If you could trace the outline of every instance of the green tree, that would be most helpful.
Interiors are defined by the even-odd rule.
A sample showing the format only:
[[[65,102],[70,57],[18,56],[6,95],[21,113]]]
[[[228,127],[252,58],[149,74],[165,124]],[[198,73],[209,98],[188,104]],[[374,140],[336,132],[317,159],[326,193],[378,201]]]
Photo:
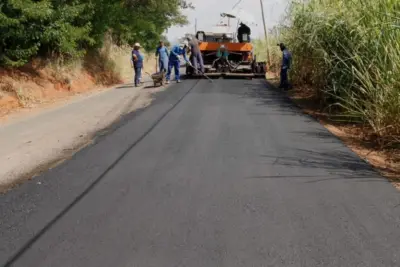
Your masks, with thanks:
[[[42,40],[43,43],[41,51],[45,52],[50,52],[57,55],[63,55],[69,57],[77,57],[82,56],[85,52],[85,48],[95,43],[95,40],[91,36],[92,27],[91,22],[95,11],[93,5],[84,1],[53,0],[52,5],[53,9],[49,21],[45,22]]]
[[[118,44],[131,44],[138,41],[142,43],[145,49],[154,49],[157,43],[162,37],[162,33],[169,27],[176,24],[186,24],[188,19],[180,13],[183,8],[194,8],[190,2],[179,0],[165,0],[161,1],[155,0],[4,0],[0,5],[0,65],[13,67],[22,65],[29,61],[32,57],[53,55],[73,58],[82,56],[89,50],[101,46],[106,33],[111,32],[114,41]]]
[[[29,58],[37,53],[41,45],[41,41],[43,34],[45,20],[46,22],[51,17],[52,11],[51,3],[47,0],[34,2],[27,0],[9,0],[4,3],[0,4],[0,62],[2,65],[15,66],[19,66],[25,63]]]

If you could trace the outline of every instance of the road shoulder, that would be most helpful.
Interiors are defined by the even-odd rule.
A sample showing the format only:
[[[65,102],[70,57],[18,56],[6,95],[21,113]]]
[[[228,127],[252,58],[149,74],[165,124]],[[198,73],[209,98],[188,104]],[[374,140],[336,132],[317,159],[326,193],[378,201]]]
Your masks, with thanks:
[[[352,123],[345,123],[334,118],[324,111],[320,109],[313,97],[313,93],[307,88],[302,87],[283,92],[292,102],[302,110],[302,112],[312,117],[320,123],[335,136],[338,138],[348,147],[362,159],[375,168],[378,172],[389,180],[396,188],[400,190],[400,149],[386,146],[376,142],[368,128]],[[277,90],[278,81],[275,79],[269,79],[267,83]]]
[[[0,136],[2,150],[0,152],[0,192],[4,192],[25,181],[51,168],[72,157],[75,153],[93,142],[98,135],[105,134],[104,129],[117,122],[125,115],[146,107],[150,105],[154,98],[155,94],[165,90],[168,86],[153,87],[151,80],[146,80],[143,86],[136,88],[129,84],[122,85],[104,90],[70,98],[62,103],[44,108],[37,109],[32,112],[16,114],[5,122],[1,123]]]

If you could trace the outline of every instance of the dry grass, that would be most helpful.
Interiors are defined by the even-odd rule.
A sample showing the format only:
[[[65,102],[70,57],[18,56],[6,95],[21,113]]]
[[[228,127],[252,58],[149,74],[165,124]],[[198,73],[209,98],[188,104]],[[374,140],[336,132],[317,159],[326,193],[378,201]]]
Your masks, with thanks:
[[[11,80],[6,79],[2,78],[4,79],[0,82],[0,109],[2,108],[1,103],[7,100],[7,102],[10,101],[10,98],[15,98],[18,104],[16,106],[24,107],[28,107],[31,103],[37,102],[37,98],[30,92],[30,90],[22,87],[17,83]],[[1,111],[0,114],[1,116]]]
[[[0,118],[16,110],[22,108],[36,107],[45,104],[57,102],[69,96],[104,87],[109,87],[116,84],[132,82],[133,74],[133,70],[130,64],[130,58],[131,48],[126,46],[124,47],[119,47],[113,44],[111,39],[106,39],[102,48],[97,51],[93,51],[86,55],[84,59],[70,62],[65,62],[63,58],[49,59],[36,59],[21,68],[15,69],[0,69]],[[155,69],[155,56],[145,53],[145,71],[152,73]]]
[[[276,36],[270,36],[268,42],[268,47],[270,54],[270,65],[268,69],[269,73],[274,73],[274,77],[275,76],[279,73],[280,69],[282,54],[282,53],[277,45],[278,42],[279,44],[279,38]],[[264,40],[255,40],[254,43],[254,53],[257,57],[257,61],[267,61],[267,42]]]
[[[134,72],[130,64],[130,55],[132,48],[128,46],[120,47],[113,45],[109,49],[109,54],[115,64],[113,67],[114,72],[119,74],[119,78],[125,83],[133,81]],[[146,75],[145,72],[152,73],[156,72],[156,59],[154,54],[150,53],[144,52],[145,59],[144,64],[143,76]]]

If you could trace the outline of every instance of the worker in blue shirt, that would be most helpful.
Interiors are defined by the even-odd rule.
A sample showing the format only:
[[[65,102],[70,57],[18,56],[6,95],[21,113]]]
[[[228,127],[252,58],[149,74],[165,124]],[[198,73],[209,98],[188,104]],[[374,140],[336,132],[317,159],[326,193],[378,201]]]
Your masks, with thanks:
[[[160,41],[160,43],[156,51],[156,57],[158,57],[158,60],[160,72],[165,71],[167,71],[168,65],[168,61],[169,53],[167,47],[165,46],[163,41]]]
[[[169,57],[168,68],[168,70],[166,78],[167,83],[169,83],[172,70],[173,67],[175,71],[175,78],[178,83],[180,82],[180,56],[182,55],[185,61],[186,62],[191,65],[190,61],[188,60],[186,56],[186,51],[188,46],[188,42],[186,39],[184,42],[179,45],[175,45],[171,50]]]
[[[280,84],[279,88],[288,89],[289,89],[290,85],[288,79],[288,70],[290,70],[291,65],[292,55],[291,54],[283,43],[278,44],[283,54],[281,69],[280,76]]]
[[[134,68],[134,74],[135,72],[134,78],[134,82],[136,88],[140,83],[142,70],[143,68],[143,62],[144,58],[142,52],[141,54],[139,50],[141,46],[139,43],[135,43],[134,45],[134,49],[132,50],[131,57],[131,67]]]

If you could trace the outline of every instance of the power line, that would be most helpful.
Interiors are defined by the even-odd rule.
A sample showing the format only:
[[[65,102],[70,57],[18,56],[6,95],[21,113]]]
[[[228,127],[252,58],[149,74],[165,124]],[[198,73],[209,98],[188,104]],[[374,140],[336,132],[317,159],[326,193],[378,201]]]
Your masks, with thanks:
[[[240,0],[231,8],[233,9],[239,4],[243,1],[241,0]]]

